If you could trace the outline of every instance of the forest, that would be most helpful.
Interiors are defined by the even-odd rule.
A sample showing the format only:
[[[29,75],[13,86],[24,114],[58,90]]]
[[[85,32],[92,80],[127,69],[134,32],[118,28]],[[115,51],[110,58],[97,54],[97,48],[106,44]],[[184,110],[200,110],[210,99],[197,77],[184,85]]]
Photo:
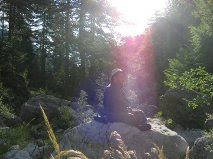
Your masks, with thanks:
[[[213,158],[213,0],[168,0],[163,13],[155,12],[151,17],[148,25],[137,35],[122,35],[117,28],[121,25],[128,25],[117,8],[111,4],[109,0],[0,0],[0,158],[11,159],[34,159],[59,158],[63,156],[95,159],[133,159],[129,150],[135,150],[136,158],[152,159],[156,158],[163,159],[172,159],[171,151],[179,158],[202,159]],[[105,130],[105,126],[101,127],[92,118],[98,114],[102,114],[103,106],[104,90],[110,82],[110,73],[115,68],[121,68],[127,76],[124,85],[125,93],[133,108],[143,110],[154,130],[156,125],[163,125],[170,133],[175,132],[182,144],[174,148],[168,134],[163,134],[166,138],[161,140],[160,130],[156,130],[160,137],[156,137],[153,130],[144,133],[149,137],[154,135],[149,141],[139,136],[144,152],[139,152],[139,146],[129,139],[136,130],[122,125],[114,126],[120,141],[117,149],[111,145],[108,152],[107,146],[94,137],[90,138],[90,131],[95,134],[98,128]],[[84,146],[80,144],[85,137],[89,137]],[[141,20],[144,15],[138,15],[136,22]],[[61,153],[58,151],[67,149],[71,151]],[[74,137],[65,136],[68,131]],[[79,135],[75,134],[75,130],[79,130]],[[113,131],[109,140],[113,139]],[[63,144],[67,146],[59,150]],[[143,146],[146,141],[149,146]],[[84,127],[89,132],[84,132]],[[136,4],[136,0],[130,2]],[[139,4],[144,5],[142,0]],[[84,136],[80,136],[81,132]]]

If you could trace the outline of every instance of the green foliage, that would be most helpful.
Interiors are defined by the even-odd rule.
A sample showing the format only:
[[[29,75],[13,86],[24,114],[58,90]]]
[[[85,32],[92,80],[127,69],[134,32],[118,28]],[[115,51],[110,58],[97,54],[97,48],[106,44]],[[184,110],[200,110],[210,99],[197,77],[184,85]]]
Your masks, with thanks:
[[[50,0],[40,1],[32,1],[32,2],[21,0],[17,3],[3,0],[0,5],[1,23],[0,29],[2,35],[0,41],[0,75],[4,70],[6,77],[8,72],[22,75],[30,88],[35,89],[41,88],[68,99],[74,93],[80,82],[86,77],[94,73],[105,70],[112,65],[111,54],[110,55],[111,49],[116,43],[113,32],[114,27],[117,23],[118,14],[116,14],[115,9],[110,6],[108,2],[104,0],[96,1],[90,0],[54,1]],[[14,8],[16,8],[16,12],[12,12]],[[43,92],[32,92],[35,94]]]
[[[103,104],[103,100],[105,87],[106,87],[108,83],[108,79],[106,75],[107,74],[101,73],[97,78],[95,81],[95,82],[98,86],[98,89],[96,89],[96,100],[99,104]]]
[[[207,116],[206,120],[213,120],[213,114],[211,114],[207,113],[206,116]]]
[[[10,119],[15,117],[15,115],[14,111],[11,107],[10,108],[6,102],[6,100],[7,102],[9,97],[10,99],[9,94],[9,90],[4,87],[3,86],[1,82],[0,84],[0,117],[2,117],[4,119]]]
[[[209,140],[213,140],[213,129],[210,129],[207,133],[207,130],[204,135],[206,137],[211,139]],[[208,151],[213,152],[213,143],[211,142],[210,142],[206,144],[204,148]]]
[[[72,110],[68,107],[67,106],[63,106],[58,108],[59,110],[60,116],[56,121],[56,123],[57,127],[65,129],[74,127],[75,126],[75,122]]]
[[[1,97],[5,98],[9,96],[9,90],[3,86],[3,85],[0,81],[0,91]]]
[[[49,137],[50,141],[51,141],[54,148],[56,152],[56,156],[54,158],[51,154],[50,159],[59,159],[64,156],[73,157],[74,157],[82,159],[87,159],[87,158],[84,154],[79,151],[73,150],[60,151],[58,142],[57,141],[56,137],[51,126],[45,113],[42,107],[41,105],[40,108],[41,109],[44,120],[44,122],[47,128],[47,130]]]
[[[38,89],[32,89],[30,92],[31,95],[34,96],[43,95],[48,93],[45,92],[47,91],[41,88]]]
[[[81,90],[80,93],[80,97],[78,99],[78,103],[80,106],[84,106],[88,104],[87,101],[87,96],[88,96],[86,92],[83,90]]]
[[[13,110],[6,105],[4,104],[3,103],[0,97],[0,107],[1,105],[0,110],[0,117],[7,119],[10,119],[15,117],[15,114]]]
[[[177,88],[183,90],[182,93],[185,92],[185,96],[178,100],[177,98],[171,96],[167,96],[167,100],[165,100],[163,95],[161,99],[162,102],[161,107],[163,114],[185,127],[203,127],[206,117],[206,113],[211,112],[213,108],[211,106],[213,102],[213,77],[210,73],[206,72],[205,68],[200,66],[196,68],[192,68],[184,71],[186,69],[178,59],[171,59],[170,62],[169,68],[165,70],[165,75],[166,79],[164,83],[167,88]]]
[[[213,102],[213,79],[212,72],[213,74],[212,63],[213,59],[212,52],[212,48],[213,36],[212,32],[213,24],[212,22],[213,4],[211,0],[194,0],[191,6],[184,5],[191,10],[191,16],[193,20],[188,24],[188,30],[186,36],[181,39],[185,40],[185,44],[180,47],[176,52],[176,57],[168,60],[169,62],[169,67],[164,70],[165,79],[164,80],[164,86],[167,88],[178,88],[197,92],[197,96],[192,99],[183,99],[181,105],[187,107],[175,108],[165,108],[164,113],[166,111],[174,116],[178,115],[186,120],[188,117],[188,120],[181,124],[185,124],[189,121],[193,121],[202,127],[202,125],[205,120],[205,114],[213,109],[209,106],[211,106]],[[174,5],[174,8],[178,9],[182,5]],[[167,106],[172,105],[172,98]],[[171,112],[177,110],[179,111],[174,113]],[[183,117],[188,114],[187,118]],[[180,12],[179,15],[183,15]],[[183,3],[188,3],[184,1]],[[168,46],[169,44],[165,45]],[[179,3],[179,1],[176,2]]]
[[[197,25],[193,25],[190,27],[191,35],[191,42],[193,47],[193,51],[197,54],[197,57],[202,64],[206,67],[207,71],[213,73],[212,65],[213,57],[212,51],[213,33],[213,20],[212,16],[213,12],[213,1],[211,0],[195,0],[194,3],[195,8],[193,12],[194,17],[197,19],[198,23]]]
[[[171,118],[165,116],[164,117],[162,112],[161,112],[159,112],[153,117],[158,118],[169,128],[171,129],[175,129],[174,128],[176,124]]]
[[[209,107],[212,103],[213,93],[213,75],[212,75],[207,72],[206,72],[204,67],[200,67],[193,69],[191,69],[182,73],[178,73],[181,72],[173,66],[177,66],[178,67],[180,63],[174,63],[178,60],[175,59],[170,61],[171,65],[169,66],[172,66],[165,71],[166,81],[164,82],[167,87],[170,88],[181,88],[198,92],[201,94],[192,100],[185,100],[188,102],[188,106],[193,108],[194,109],[199,106],[204,105],[208,105]]]
[[[177,53],[182,49],[190,49],[190,35],[189,26],[193,25],[196,21],[192,14],[193,9],[193,5],[192,1],[172,0],[167,1],[169,2],[166,11],[167,12],[163,15],[156,15],[155,20],[155,21],[152,26],[152,36],[153,46],[155,58],[156,74],[158,85],[158,89],[160,94],[164,93],[165,89],[166,89],[163,84],[163,82],[165,78],[163,71],[167,68],[169,63],[168,59],[170,59],[175,58]]]
[[[31,135],[30,130],[27,126],[23,125],[23,126],[11,128],[5,129],[0,129],[0,139],[3,139],[5,143],[5,145],[4,147],[0,149],[0,154],[4,153],[13,145],[18,145],[22,148],[28,144],[30,139],[31,139]]]

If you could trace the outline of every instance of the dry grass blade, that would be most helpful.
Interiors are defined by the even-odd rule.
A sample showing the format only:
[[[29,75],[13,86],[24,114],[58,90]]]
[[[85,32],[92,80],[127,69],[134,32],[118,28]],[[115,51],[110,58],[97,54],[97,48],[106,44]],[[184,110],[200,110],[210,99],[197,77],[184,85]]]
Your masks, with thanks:
[[[53,154],[51,154],[49,159],[56,159],[51,155]]]
[[[158,159],[167,159],[165,155],[164,156],[163,148],[164,147],[160,148],[155,144],[153,144],[157,151],[158,155]]]
[[[40,104],[40,109],[41,109],[45,124],[47,127],[47,131],[50,139],[52,143],[57,154],[59,154],[60,150],[59,152],[59,146],[57,142],[57,140],[55,136],[51,126],[45,113],[44,110]]]
[[[189,159],[189,145],[187,148],[186,155],[185,159]]]
[[[88,159],[82,152],[74,150],[67,150],[65,151],[61,151],[59,154],[60,157],[64,156],[73,157],[78,157],[82,159]]]

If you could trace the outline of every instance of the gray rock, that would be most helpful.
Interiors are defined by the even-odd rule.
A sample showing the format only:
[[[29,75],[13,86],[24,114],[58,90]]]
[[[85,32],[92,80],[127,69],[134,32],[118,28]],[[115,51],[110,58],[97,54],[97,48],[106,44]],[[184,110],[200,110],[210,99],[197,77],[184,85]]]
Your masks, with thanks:
[[[89,122],[78,126],[72,129],[67,129],[64,133],[63,138],[60,143],[60,150],[67,150],[71,149],[78,150],[82,151],[87,157],[94,159],[100,159],[103,154],[104,150],[108,150],[110,145],[109,141],[109,137],[111,132],[115,131],[119,133],[127,147],[131,150],[135,150],[138,159],[142,159],[145,152],[150,153],[154,143],[158,145],[161,148],[163,145],[163,149],[166,156],[169,159],[183,158],[187,149],[188,145],[184,138],[178,135],[176,132],[172,131],[163,125],[162,122],[157,119],[150,119],[149,121],[153,128],[149,131],[141,131],[135,127],[133,127],[123,123],[111,123],[105,124],[94,121]]]
[[[48,145],[40,147],[39,148],[39,149],[41,153],[43,158],[49,158],[51,153],[53,152],[53,148],[50,146],[46,146]]]
[[[41,119],[42,121],[41,114],[40,105],[44,108],[45,112],[48,117],[49,120],[53,119],[54,117],[58,117],[60,120],[60,114],[61,116],[60,109],[67,108],[72,116],[74,116],[74,118],[76,122],[76,124],[80,124],[88,121],[92,118],[94,113],[91,105],[87,105],[83,106],[79,105],[78,102],[74,102],[72,103],[69,101],[62,99],[57,98],[53,96],[47,95],[41,95],[30,98],[26,103],[23,104],[20,115],[21,119],[27,122],[33,121],[35,123],[40,123],[40,121],[38,120],[34,120],[32,119],[37,119],[41,118]]]
[[[19,150],[20,148],[20,146],[18,145],[14,145],[10,147],[9,150]]]
[[[23,149],[23,150],[29,153],[32,159],[44,158],[48,158],[52,149],[48,146],[37,147],[39,146],[38,145],[30,143]]]
[[[40,158],[41,154],[39,150],[39,147],[35,144],[29,143],[23,150],[29,153],[30,155],[33,159]]]
[[[5,154],[3,158],[6,159],[31,159],[31,158],[28,152],[21,150],[11,150],[9,151]]]
[[[51,119],[56,116],[59,115],[59,111],[58,108],[62,106],[69,106],[70,102],[66,100],[57,98],[53,96],[47,95],[41,95],[30,98],[26,103],[24,103],[21,109],[20,117],[25,121],[29,122],[30,121],[33,119],[37,119],[40,115],[41,111],[40,109],[40,105],[44,108],[45,112],[47,115],[49,119]]]
[[[211,152],[211,151],[207,146],[207,145],[211,145],[212,147],[213,143],[213,138],[207,137],[200,137],[202,138],[198,138],[195,142],[189,153],[190,159],[213,159],[213,152]]]
[[[175,131],[186,140],[190,147],[192,147],[196,139],[197,139],[203,136],[204,134],[204,130],[198,129],[189,129],[185,130],[173,130]]]

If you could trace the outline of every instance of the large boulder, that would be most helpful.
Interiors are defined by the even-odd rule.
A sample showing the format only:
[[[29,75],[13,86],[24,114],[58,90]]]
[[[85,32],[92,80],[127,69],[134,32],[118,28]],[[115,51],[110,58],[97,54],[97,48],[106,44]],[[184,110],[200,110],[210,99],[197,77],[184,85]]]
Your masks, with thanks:
[[[31,158],[28,152],[23,150],[20,150],[18,145],[14,145],[16,146],[12,146],[9,150],[3,157],[3,159],[31,159]]]
[[[209,137],[200,137],[202,138],[198,138],[195,142],[189,153],[190,159],[212,159],[213,157],[213,152],[211,151],[212,149],[213,142],[213,138]],[[207,146],[211,146],[211,148],[210,148]]]
[[[54,97],[55,96],[47,95],[41,95],[30,98],[27,102],[26,101],[23,105],[21,111],[20,116],[24,121],[29,122],[33,120],[34,123],[40,123],[40,120],[36,120],[38,119],[42,119],[44,118],[40,118],[41,114],[40,105],[43,107],[47,116],[50,121],[54,119],[57,124],[58,125],[62,128],[68,128],[67,125],[74,125],[83,123],[88,121],[92,119],[94,114],[94,113],[93,109],[91,105],[81,105],[77,102],[71,102],[67,100]],[[70,121],[72,123],[66,123]]]
[[[135,127],[122,123],[111,123],[105,124],[94,121],[91,121],[87,123],[83,124],[71,129],[67,129],[64,133],[63,137],[60,143],[60,150],[67,150],[71,149],[78,150],[82,151],[87,157],[94,159],[100,159],[103,154],[104,150],[108,150],[110,145],[109,140],[110,142],[110,134],[115,131],[120,134],[124,142],[129,150],[135,150],[137,155],[138,159],[142,159],[146,152],[150,153],[154,143],[160,147],[163,147],[163,150],[168,159],[179,158],[183,158],[187,149],[188,145],[184,138],[180,136],[175,132],[170,130],[164,125],[163,125],[161,121],[157,119],[149,119],[149,123],[152,125],[152,129],[149,131],[141,131]]]
[[[176,132],[180,135],[186,140],[190,147],[192,147],[194,143],[196,140],[197,139],[203,136],[205,131],[200,129],[184,129],[182,130],[173,130]]]
[[[23,151],[28,152],[31,158],[33,159],[48,158],[50,155],[52,149],[50,148],[52,147],[46,146],[39,147],[39,146],[35,144],[29,143],[23,150]]]
[[[22,120],[29,122],[30,121],[33,119],[37,119],[40,115],[41,114],[40,105],[44,108],[45,112],[50,120],[54,117],[59,116],[59,109],[57,108],[64,106],[70,106],[70,101],[65,100],[63,99],[57,98],[53,96],[49,95],[40,95],[31,98],[26,102],[23,105],[21,109],[20,118],[21,116]]]
[[[206,117],[206,113],[211,113],[213,110],[210,106],[200,105],[194,109],[188,106],[187,100],[192,100],[199,95],[200,95],[198,92],[181,89],[175,88],[174,89],[170,89],[166,91],[166,92],[161,98],[160,103],[160,107],[163,112],[164,115],[173,119],[173,121],[174,121],[179,124],[186,128],[202,128],[204,124]]]

